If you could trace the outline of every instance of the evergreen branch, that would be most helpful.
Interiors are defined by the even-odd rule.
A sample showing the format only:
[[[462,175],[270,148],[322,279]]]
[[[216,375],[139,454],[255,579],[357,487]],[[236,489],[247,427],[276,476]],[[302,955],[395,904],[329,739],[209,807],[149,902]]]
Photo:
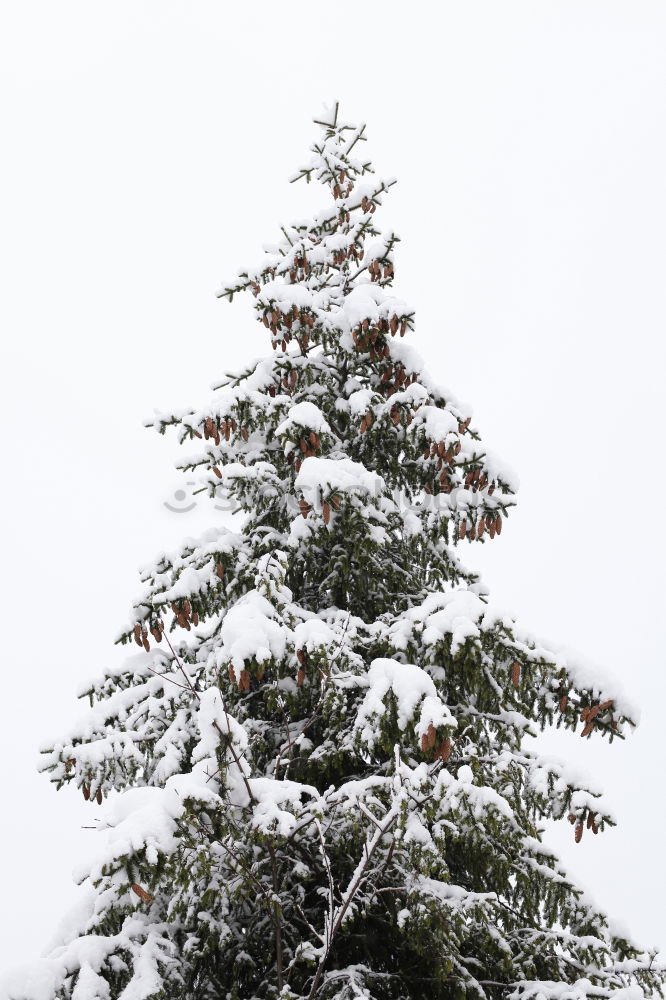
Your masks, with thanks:
[[[227,723],[228,732],[225,734],[214,720],[213,725],[223,740],[223,744],[229,748],[246,788],[250,801],[256,803],[256,798],[253,793],[241,761],[237,754],[233,745],[233,740],[228,713],[223,705],[223,709]],[[185,678],[191,692],[195,695],[196,699],[200,702],[201,698],[200,694],[194,686],[181,661],[174,649],[166,632],[164,632],[164,637],[172,654]]]

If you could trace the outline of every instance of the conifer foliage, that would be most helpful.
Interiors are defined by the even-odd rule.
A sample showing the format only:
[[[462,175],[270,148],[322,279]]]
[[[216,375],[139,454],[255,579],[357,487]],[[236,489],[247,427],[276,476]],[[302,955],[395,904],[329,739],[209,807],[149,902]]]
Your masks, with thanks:
[[[81,692],[91,704],[77,729],[43,748],[41,767],[57,785],[78,789],[99,817],[100,856],[79,874],[86,895],[61,944],[9,992],[13,1000],[147,1000],[151,998],[344,998],[604,998],[630,987],[632,997],[660,989],[662,966],[623,937],[574,883],[541,838],[544,819],[571,821],[575,841],[600,834],[613,820],[601,797],[563,763],[526,747],[524,737],[552,724],[579,730],[582,737],[615,739],[635,723],[631,703],[590,669],[542,646],[492,607],[480,582],[459,560],[460,549],[473,542],[495,544],[514,500],[515,480],[482,444],[468,412],[429,376],[411,343],[415,314],[393,291],[396,233],[378,229],[377,212],[394,181],[377,179],[364,153],[365,128],[342,122],[337,106],[325,112],[309,163],[295,175],[325,187],[326,206],[308,221],[285,227],[258,267],[241,274],[219,294],[228,299],[247,291],[273,353],[222,380],[205,408],[158,414],[155,429],[173,428],[190,450],[181,467],[198,475],[210,495],[225,495],[239,507],[235,529],[215,526],[143,570],[143,592],[118,640],[139,648]]]

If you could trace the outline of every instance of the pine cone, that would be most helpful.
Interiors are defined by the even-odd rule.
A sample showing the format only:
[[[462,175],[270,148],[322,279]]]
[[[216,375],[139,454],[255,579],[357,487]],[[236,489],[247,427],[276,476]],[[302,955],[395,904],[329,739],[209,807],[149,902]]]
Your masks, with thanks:
[[[518,688],[520,680],[521,667],[519,661],[515,661],[512,665],[512,683],[514,688]]]
[[[152,897],[144,888],[134,882],[131,886],[132,891],[144,902],[147,903],[151,902]]]

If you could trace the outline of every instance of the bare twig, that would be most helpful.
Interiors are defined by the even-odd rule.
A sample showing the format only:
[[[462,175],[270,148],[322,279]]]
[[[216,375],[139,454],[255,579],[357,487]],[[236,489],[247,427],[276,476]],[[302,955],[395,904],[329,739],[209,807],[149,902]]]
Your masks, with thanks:
[[[321,982],[334,939],[341,927],[347,912],[367,875],[367,870],[374,853],[382,838],[397,820],[399,813],[399,802],[394,802],[383,822],[376,831],[370,841],[366,841],[364,845],[364,856],[357,867],[339,905],[335,911],[327,937],[326,947],[318,965],[307,1000],[313,1000]]]
[[[277,867],[274,846],[269,843],[268,848],[271,860],[272,882],[274,896],[273,905],[275,911],[274,918],[277,985],[278,991],[281,991],[283,986],[283,959],[282,936],[282,929],[280,908],[277,899],[279,884],[278,886]]]

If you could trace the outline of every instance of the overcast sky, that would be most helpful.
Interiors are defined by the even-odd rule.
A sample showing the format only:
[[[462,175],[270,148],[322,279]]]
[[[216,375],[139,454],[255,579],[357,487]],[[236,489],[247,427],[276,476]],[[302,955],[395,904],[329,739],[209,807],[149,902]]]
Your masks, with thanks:
[[[619,819],[618,828],[576,845],[567,822],[547,835],[595,899],[645,944],[666,946],[664,830],[664,546],[663,542],[666,210],[666,7],[662,2],[513,2],[424,3],[232,4],[207,0],[116,0],[112,3],[22,0],[0,11],[0,242],[3,436],[2,527],[3,686],[0,707],[0,970],[40,953],[76,894],[70,870],[93,847],[92,808],[73,790],[56,791],[35,770],[40,742],[65,730],[80,710],[75,688],[123,655],[111,642],[138,589],[137,566],[220,515],[190,497],[173,464],[177,448],[140,425],[153,409],[204,403],[219,374],[271,349],[247,301],[219,302],[214,292],[240,266],[257,261],[281,223],[306,214],[322,196],[286,179],[306,158],[322,103],[340,99],[344,118],[367,121],[367,151],[379,173],[400,179],[377,218],[399,233],[396,291],[417,309],[414,342],[438,380],[471,405],[486,444],[519,471],[518,507],[498,540],[463,550],[501,603],[539,636],[572,646],[620,676],[642,707],[642,724],[630,741],[609,746],[573,737],[547,742],[598,776]]]

